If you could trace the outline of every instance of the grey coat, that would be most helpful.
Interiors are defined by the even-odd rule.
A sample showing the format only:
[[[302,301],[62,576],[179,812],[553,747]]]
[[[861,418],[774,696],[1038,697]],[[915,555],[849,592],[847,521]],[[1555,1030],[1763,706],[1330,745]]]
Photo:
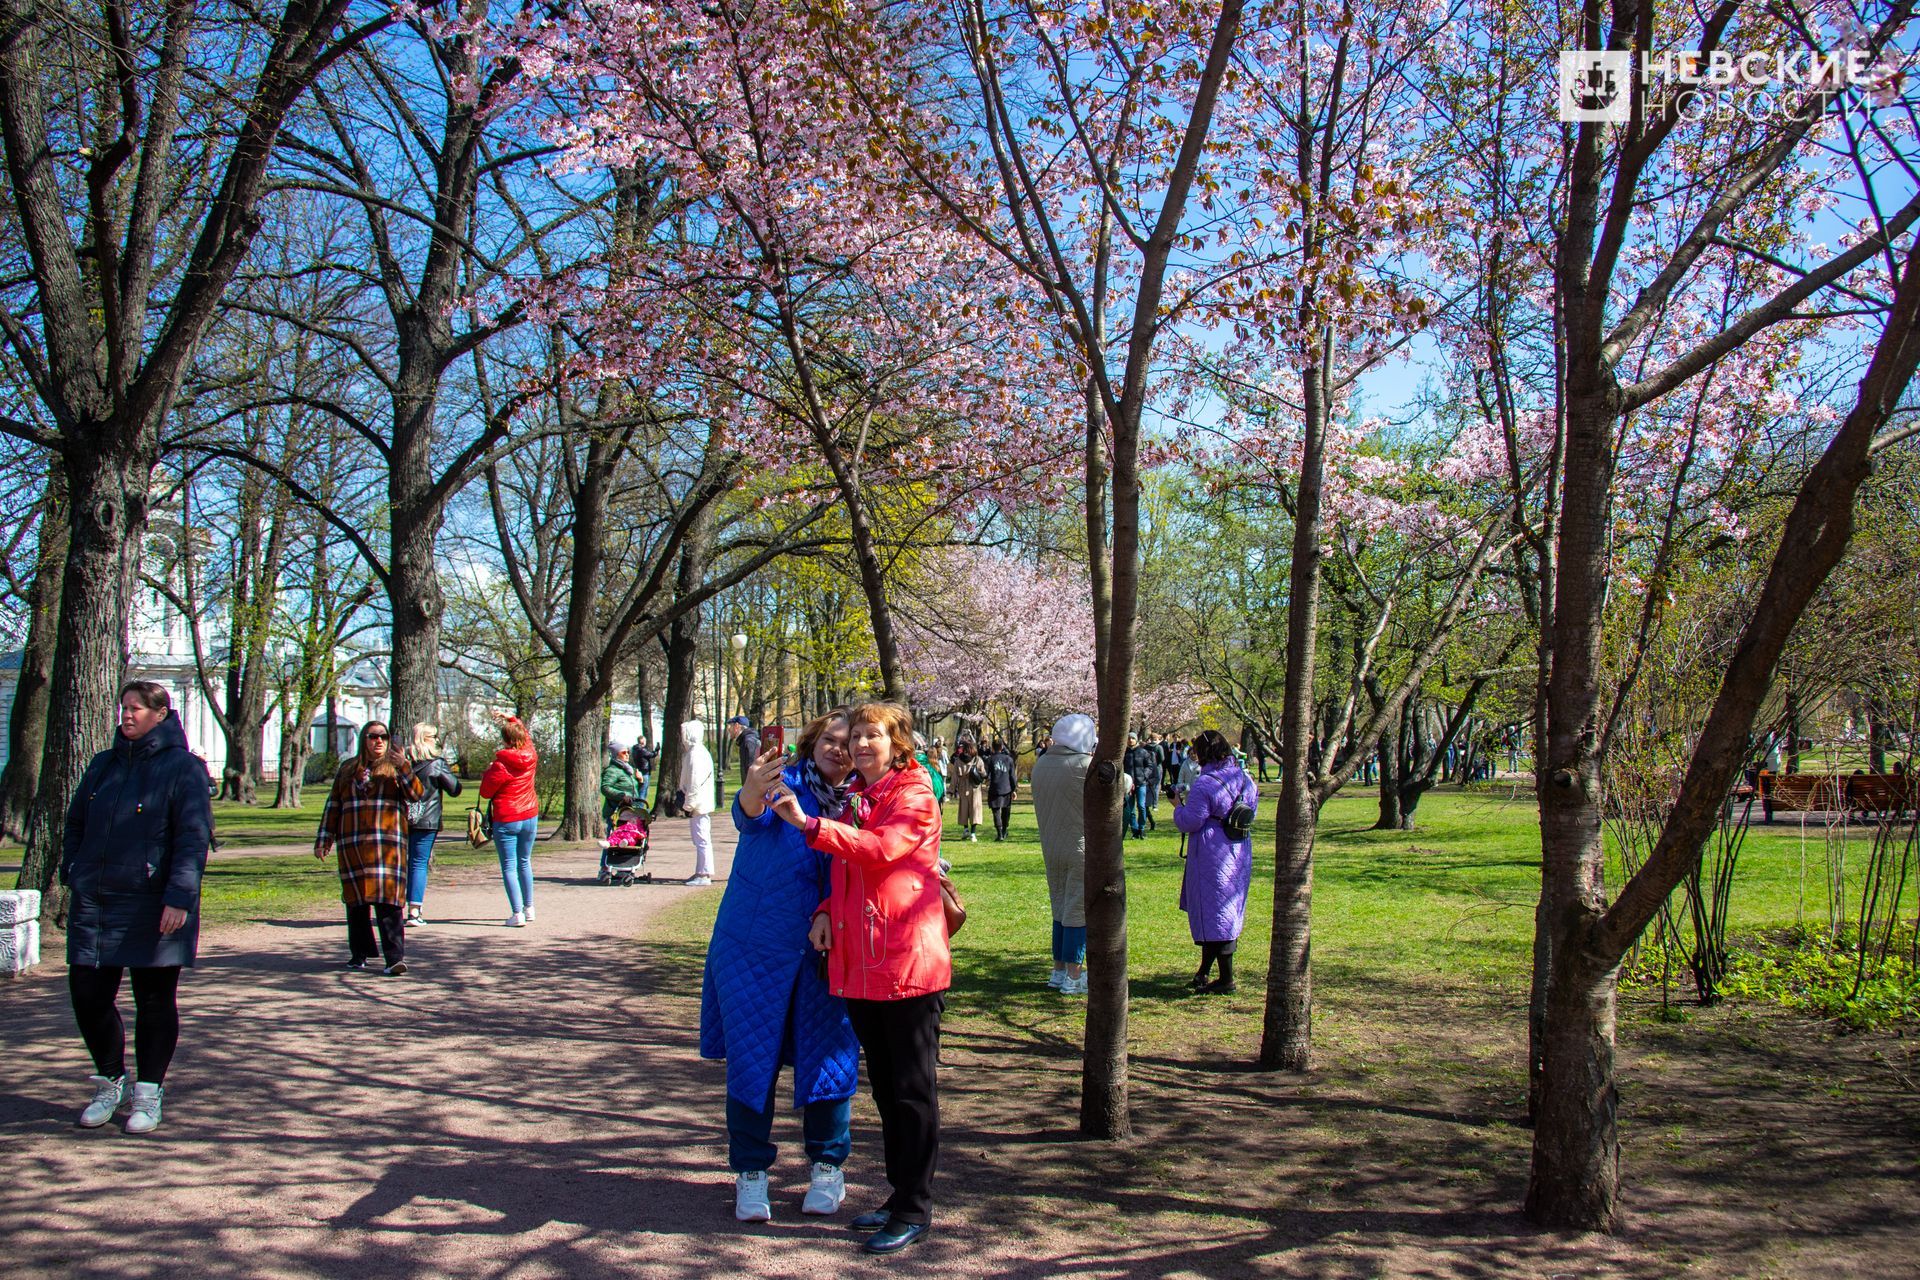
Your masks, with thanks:
[[[451,773],[443,759],[435,757],[411,765],[413,774],[422,781],[424,789],[421,799],[408,803],[407,813],[409,829],[413,831],[440,831],[443,826],[443,796],[458,796],[461,791],[461,781]]]
[[[68,964],[113,967],[192,966],[196,958],[201,880],[213,829],[206,765],[191,752],[176,712],[136,742],[117,734],[114,747],[91,761],[70,803],[65,824],[61,879],[71,890],[68,924]],[[159,932],[160,914],[167,905],[187,912],[186,924],[164,938]]]
[[[1069,927],[1085,926],[1084,879],[1085,842],[1084,823],[1084,787],[1092,756],[1056,744],[1035,761],[1030,782],[1054,921]]]

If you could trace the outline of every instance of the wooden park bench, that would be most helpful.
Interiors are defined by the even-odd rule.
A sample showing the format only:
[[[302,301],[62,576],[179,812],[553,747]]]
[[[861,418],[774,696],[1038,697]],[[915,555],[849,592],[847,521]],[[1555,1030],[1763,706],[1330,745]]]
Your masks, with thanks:
[[[1920,775],[1855,774],[1838,776],[1831,774],[1779,774],[1763,771],[1758,774],[1759,789],[1766,821],[1771,822],[1775,812],[1832,812],[1897,813],[1912,809],[1920,792]]]

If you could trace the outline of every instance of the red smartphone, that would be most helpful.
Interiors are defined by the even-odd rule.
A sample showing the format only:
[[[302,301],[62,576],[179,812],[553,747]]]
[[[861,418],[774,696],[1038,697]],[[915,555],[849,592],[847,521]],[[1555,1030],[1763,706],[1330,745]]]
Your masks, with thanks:
[[[761,744],[763,750],[770,747],[784,752],[784,729],[782,725],[775,724],[764,726],[761,731]]]

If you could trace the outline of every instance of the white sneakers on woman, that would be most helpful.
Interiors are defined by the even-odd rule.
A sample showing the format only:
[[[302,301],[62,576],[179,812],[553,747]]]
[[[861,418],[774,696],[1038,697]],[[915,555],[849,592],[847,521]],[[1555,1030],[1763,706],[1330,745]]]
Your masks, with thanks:
[[[130,1134],[146,1134],[157,1128],[161,1120],[163,1089],[161,1085],[145,1082],[136,1082],[132,1088],[132,1108],[124,1130]]]
[[[82,1112],[78,1122],[81,1127],[90,1128],[100,1127],[108,1123],[128,1096],[129,1084],[125,1076],[110,1078],[92,1074],[89,1078],[96,1088],[94,1098]]]
[[[531,925],[535,920],[535,909],[532,904],[528,904],[524,909],[523,915],[526,923]]]
[[[97,1128],[108,1123],[124,1102],[131,1100],[131,1111],[124,1130],[132,1135],[151,1133],[160,1124],[162,1105],[162,1085],[130,1081],[124,1076],[111,1078],[95,1075],[88,1078],[95,1084],[95,1096],[79,1117],[80,1127]]]
[[[514,912],[509,916],[505,922],[505,927],[509,927],[513,928],[524,927],[526,919],[522,912]]]
[[[839,1209],[845,1197],[844,1175],[840,1167],[820,1162],[812,1164],[809,1189],[803,1202],[802,1213],[813,1215],[832,1215]]]
[[[738,1174],[736,1180],[736,1198],[735,1215],[737,1220],[745,1222],[759,1222],[770,1221],[772,1216],[768,1190],[767,1174],[763,1171],[746,1171]]]
[[[811,1168],[809,1189],[803,1201],[802,1212],[809,1215],[824,1216],[836,1213],[843,1203],[845,1195],[844,1177],[840,1167],[824,1163],[814,1163]],[[736,1174],[735,1218],[744,1222],[764,1222],[772,1219],[768,1177],[765,1171],[747,1171]]]

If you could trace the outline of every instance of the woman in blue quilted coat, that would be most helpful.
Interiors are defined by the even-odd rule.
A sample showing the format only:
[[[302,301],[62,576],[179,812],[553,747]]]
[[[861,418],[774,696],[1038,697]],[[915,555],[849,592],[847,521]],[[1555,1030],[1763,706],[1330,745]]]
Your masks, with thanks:
[[[733,819],[740,836],[706,959],[702,993],[701,1056],[727,1060],[727,1113],[730,1166],[736,1175],[736,1218],[762,1222],[771,1218],[767,1175],[777,1151],[770,1139],[780,1067],[794,1067],[794,1105],[802,1110],[805,1146],[813,1168],[802,1212],[825,1215],[836,1212],[845,1196],[841,1166],[848,1154],[851,1101],[857,1082],[858,1046],[842,1000],[831,995],[806,935],[815,909],[829,894],[827,856],[809,849],[803,831],[779,820],[764,798],[784,782],[809,816],[838,818],[847,811],[850,761],[846,712],[835,710],[805,726],[790,765],[774,746],[755,758],[733,803]]]

